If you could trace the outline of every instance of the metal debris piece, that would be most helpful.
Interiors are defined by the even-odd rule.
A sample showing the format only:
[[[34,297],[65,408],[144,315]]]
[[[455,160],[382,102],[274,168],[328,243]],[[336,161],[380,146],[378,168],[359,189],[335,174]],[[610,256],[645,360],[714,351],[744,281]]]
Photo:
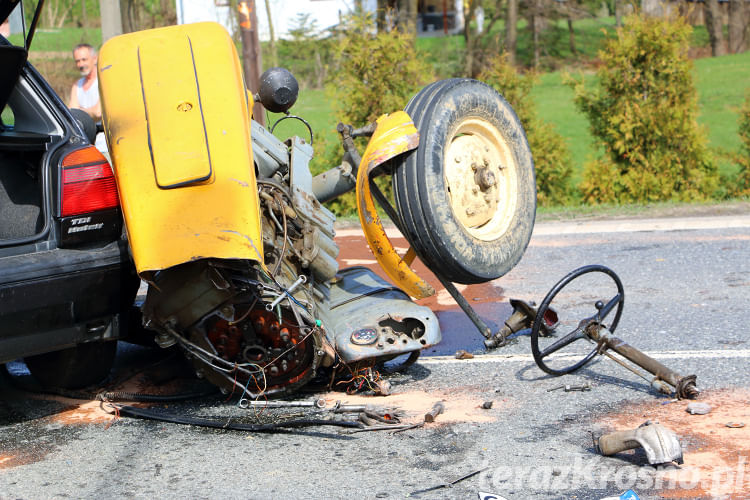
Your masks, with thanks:
[[[537,314],[534,302],[526,302],[522,300],[511,299],[510,303],[513,308],[513,312],[504,325],[498,332],[484,341],[486,348],[491,349],[505,345],[509,336],[522,330],[530,328]],[[550,334],[558,326],[558,316],[556,312],[553,308],[548,308],[544,316],[542,326],[542,335],[545,336]]]
[[[409,495],[416,495],[433,491],[444,488],[449,488],[460,482],[475,476],[487,469],[488,468],[483,468],[470,473],[463,476],[453,481],[446,483],[441,484],[428,488],[411,492]]]
[[[381,379],[373,382],[374,388],[374,394],[377,396],[389,396],[391,393],[392,387],[391,383],[387,380]]]
[[[706,403],[696,402],[692,402],[687,405],[686,411],[691,414],[696,415],[704,415],[710,413],[712,407]]]
[[[244,409],[251,408],[278,408],[301,407],[312,407],[320,409],[325,408],[326,404],[325,399],[321,398],[311,401],[292,401],[270,400],[272,401],[264,400],[251,400],[243,397],[239,402],[239,407]]]
[[[657,423],[647,421],[634,430],[617,431],[600,437],[595,443],[599,452],[606,456],[612,455],[627,450],[642,447],[645,451],[650,464],[661,464],[675,461],[679,464],[683,463],[682,451],[677,434]]]
[[[490,400],[491,401],[485,401],[481,406],[482,409],[491,409],[493,405],[494,402]]]
[[[445,409],[444,403],[440,402],[436,402],[433,406],[431,410],[424,415],[424,421],[428,423],[434,422],[438,415],[443,413]]]
[[[724,425],[727,427],[732,428],[741,428],[745,426],[746,425],[742,422],[728,422]]]
[[[547,390],[547,392],[556,391],[554,390],[564,389],[564,392],[579,391],[584,392],[582,391],[587,391],[591,390],[591,386],[588,382],[582,385],[563,385],[552,388]]]
[[[474,355],[464,350],[458,350],[455,354],[455,358],[458,359],[470,359],[474,358]]]

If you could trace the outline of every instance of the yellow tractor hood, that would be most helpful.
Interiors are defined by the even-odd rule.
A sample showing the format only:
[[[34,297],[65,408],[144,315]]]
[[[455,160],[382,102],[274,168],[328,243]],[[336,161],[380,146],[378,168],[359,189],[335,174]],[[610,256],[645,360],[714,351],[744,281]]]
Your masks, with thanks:
[[[263,262],[258,198],[250,135],[249,97],[244,84],[241,67],[233,42],[224,28],[215,23],[198,23],[137,32],[116,37],[106,42],[99,55],[98,72],[104,128],[115,174],[133,257],[139,274],[163,269],[201,258],[248,259]]]

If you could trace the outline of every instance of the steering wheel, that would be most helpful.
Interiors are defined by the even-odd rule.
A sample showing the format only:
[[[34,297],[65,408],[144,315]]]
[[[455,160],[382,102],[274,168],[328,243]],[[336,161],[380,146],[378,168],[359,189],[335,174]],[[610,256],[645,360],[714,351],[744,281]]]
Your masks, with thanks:
[[[582,339],[593,340],[589,335],[589,328],[596,328],[603,324],[604,320],[614,312],[611,322],[607,328],[611,333],[615,330],[619,321],[624,303],[624,291],[622,283],[617,275],[610,269],[602,265],[588,265],[572,271],[556,284],[545,297],[538,310],[533,323],[531,335],[531,346],[534,359],[538,366],[547,373],[558,376],[573,372],[588,363],[596,354],[598,350],[597,346],[577,362],[561,369],[552,368],[545,363],[545,358],[573,343]],[[589,273],[602,273],[609,277],[616,285],[617,293],[606,301],[598,300],[593,305],[596,310],[592,315],[581,320],[575,329],[563,335],[551,344],[540,350],[539,337],[545,335],[543,328],[545,315],[556,296],[575,280]],[[558,307],[559,314],[565,313]]]

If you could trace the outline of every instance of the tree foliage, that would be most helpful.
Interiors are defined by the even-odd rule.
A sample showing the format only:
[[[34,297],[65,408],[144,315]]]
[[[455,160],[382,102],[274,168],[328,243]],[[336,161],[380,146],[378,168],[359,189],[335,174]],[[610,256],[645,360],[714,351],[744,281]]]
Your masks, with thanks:
[[[335,115],[339,121],[359,127],[371,122],[383,114],[403,109],[407,102],[430,77],[428,68],[414,47],[412,35],[395,30],[388,32],[375,33],[372,16],[363,14],[352,16],[346,19],[339,36],[335,60],[336,71],[332,75],[327,89],[333,98]],[[338,214],[348,214],[354,211],[354,199],[350,194],[332,202],[329,207]],[[329,168],[340,162],[342,149],[327,144],[323,158]],[[386,194],[390,194],[390,184],[381,180],[379,184]],[[359,143],[361,152],[365,143]]]
[[[563,138],[555,129],[554,125],[545,122],[538,117],[533,101],[528,97],[536,80],[535,74],[520,75],[511,63],[507,54],[501,54],[492,59],[480,78],[492,86],[501,93],[514,109],[525,129],[535,163],[538,203],[545,206],[565,204],[570,198],[569,180],[573,169],[569,149]]]
[[[592,134],[603,148],[607,156],[585,166],[581,189],[585,202],[642,202],[662,200],[696,200],[709,198],[719,186],[717,168],[706,146],[705,133],[698,127],[696,119],[697,95],[691,76],[692,65],[687,56],[691,28],[680,18],[674,20],[640,16],[627,18],[624,28],[618,29],[616,37],[609,39],[599,54],[603,64],[597,73],[598,82],[592,89],[587,88],[584,81],[569,79],[568,83],[575,88],[575,104],[588,118]]]
[[[293,70],[295,76],[303,88],[323,88],[333,58],[335,40],[325,33],[321,33],[315,20],[311,18],[310,14],[300,14],[290,23],[289,38],[276,41],[278,56],[282,66]],[[270,44],[264,47],[269,50],[264,52],[264,60],[271,60]]]
[[[739,125],[739,132],[742,143],[741,152],[735,157],[740,167],[740,171],[732,194],[739,196],[750,196],[750,91],[747,92],[745,101],[740,114]]]
[[[334,76],[330,86],[335,96],[335,109],[337,117],[347,123],[360,126],[372,121],[384,113],[402,109],[410,98],[422,84],[430,79],[428,67],[418,55],[413,43],[413,36],[397,31],[374,33],[374,22],[370,15],[351,16],[347,21],[338,42],[336,61],[337,72]]]

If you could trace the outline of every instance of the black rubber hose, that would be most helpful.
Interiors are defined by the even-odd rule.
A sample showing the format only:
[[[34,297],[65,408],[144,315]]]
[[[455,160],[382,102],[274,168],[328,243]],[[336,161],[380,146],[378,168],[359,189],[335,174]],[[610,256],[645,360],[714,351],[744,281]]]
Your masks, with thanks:
[[[190,417],[128,406],[115,406],[121,416],[179,424],[221,429],[255,432],[271,432],[285,429],[315,426],[334,426],[354,428],[362,428],[362,423],[350,421],[338,421],[323,419],[302,419],[266,424],[245,424],[232,422],[228,420],[218,420],[196,417]]]
[[[101,392],[96,395],[96,400],[109,401],[121,401],[142,402],[146,403],[151,402],[170,402],[190,400],[215,394],[218,390],[215,386],[201,391],[169,395],[160,395],[141,393],[134,393],[118,391],[106,392]]]

